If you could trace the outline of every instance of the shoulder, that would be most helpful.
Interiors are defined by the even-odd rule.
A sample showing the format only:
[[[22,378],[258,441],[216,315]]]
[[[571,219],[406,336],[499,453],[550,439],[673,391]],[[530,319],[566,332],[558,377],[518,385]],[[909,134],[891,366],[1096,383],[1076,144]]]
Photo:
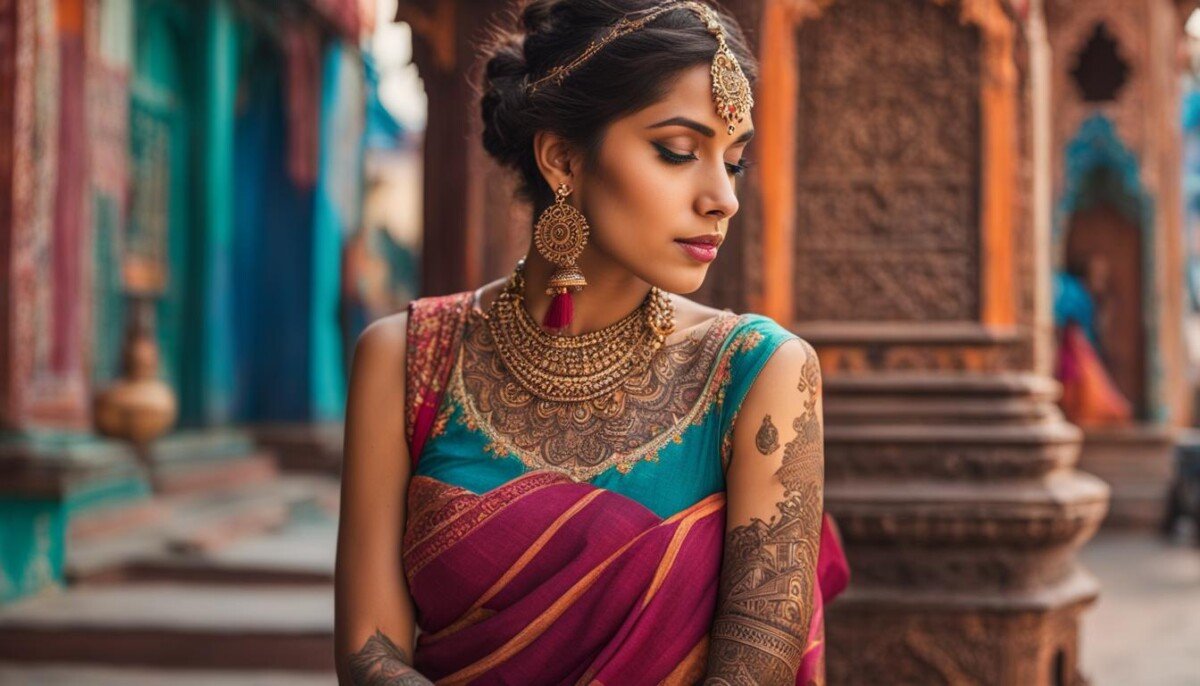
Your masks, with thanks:
[[[764,365],[762,372],[754,385],[755,388],[767,388],[778,387],[804,390],[813,385],[818,388],[820,383],[820,362],[816,350],[804,339],[792,334],[779,344]]]
[[[752,391],[759,395],[767,385],[788,383],[778,377],[794,377],[807,359],[815,359],[815,352],[808,343],[770,317],[756,313],[731,314],[731,328],[727,335],[718,372],[723,375],[726,397],[729,403],[726,413],[728,422],[732,422]],[[795,380],[790,383],[795,387]]]
[[[354,359],[356,367],[360,361],[366,364],[377,365],[389,362],[402,362],[407,335],[408,311],[402,311],[378,319],[367,326],[359,335],[356,342]]]
[[[820,366],[817,352],[810,343],[771,318],[757,313],[744,313],[739,315],[729,345],[732,356],[731,376],[734,383],[740,390],[735,395],[750,403],[757,396],[785,393],[790,389],[793,393],[801,382],[820,388]]]
[[[357,369],[360,362],[374,369],[380,367],[397,367],[403,370],[406,358],[414,345],[420,348],[433,348],[429,344],[460,324],[473,302],[475,291],[460,291],[452,294],[417,298],[411,301],[404,310],[381,318],[370,324],[359,336],[355,348],[354,365]]]
[[[799,350],[811,350],[811,346],[797,335],[769,317],[761,314],[749,312],[734,315],[727,343],[727,353],[730,357],[734,376],[741,376],[753,380],[770,364],[775,367],[797,355]]]
[[[403,402],[408,312],[403,311],[375,320],[358,335],[353,354],[347,400],[353,405],[355,398],[372,402]]]

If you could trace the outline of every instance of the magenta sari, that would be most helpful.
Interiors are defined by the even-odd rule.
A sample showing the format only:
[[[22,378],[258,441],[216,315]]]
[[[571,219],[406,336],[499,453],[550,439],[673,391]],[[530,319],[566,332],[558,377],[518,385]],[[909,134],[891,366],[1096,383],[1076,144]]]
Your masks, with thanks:
[[[437,684],[694,684],[703,678],[708,652],[708,635],[716,605],[725,530],[725,495],[718,492],[665,519],[628,497],[546,470],[535,470],[480,495],[420,474],[411,479],[402,559],[421,630],[415,652],[415,668]],[[471,293],[423,299],[409,309],[409,423],[414,466],[430,430],[461,321]],[[844,588],[849,575],[832,520],[826,515],[823,525],[813,620],[797,684],[824,683],[824,604]]]

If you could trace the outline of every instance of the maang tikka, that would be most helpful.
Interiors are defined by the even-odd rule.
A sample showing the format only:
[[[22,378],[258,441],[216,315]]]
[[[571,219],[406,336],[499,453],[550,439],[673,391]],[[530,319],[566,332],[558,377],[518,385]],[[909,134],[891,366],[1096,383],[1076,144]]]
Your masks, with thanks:
[[[575,264],[586,244],[590,228],[584,214],[565,201],[573,189],[565,183],[560,182],[555,192],[555,202],[539,214],[534,233],[534,244],[539,253],[557,267],[547,282],[546,294],[554,296],[542,322],[544,327],[554,330],[565,329],[572,322],[574,306],[571,293],[582,289],[588,282]]]
[[[663,14],[678,9],[688,9],[704,23],[706,29],[718,42],[711,64],[712,94],[717,113],[726,122],[728,134],[732,134],[737,124],[744,120],[754,104],[751,85],[728,43],[725,30],[716,11],[702,2],[686,0],[677,2],[668,2],[624,15],[599,39],[591,41],[579,55],[567,62],[554,67],[541,77],[526,82],[525,90],[530,97],[550,83],[561,86],[567,77],[612,41],[636,31]]]

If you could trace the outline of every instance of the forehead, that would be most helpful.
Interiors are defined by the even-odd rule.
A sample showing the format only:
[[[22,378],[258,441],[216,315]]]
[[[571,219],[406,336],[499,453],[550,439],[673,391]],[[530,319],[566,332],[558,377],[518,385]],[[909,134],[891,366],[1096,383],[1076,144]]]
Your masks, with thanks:
[[[671,78],[670,88],[663,98],[631,116],[631,124],[644,125],[672,116],[683,116],[704,124],[717,131],[725,132],[727,124],[717,113],[715,100],[713,100],[711,67],[706,64],[690,67]],[[734,133],[734,137],[753,127],[750,116],[737,124]]]

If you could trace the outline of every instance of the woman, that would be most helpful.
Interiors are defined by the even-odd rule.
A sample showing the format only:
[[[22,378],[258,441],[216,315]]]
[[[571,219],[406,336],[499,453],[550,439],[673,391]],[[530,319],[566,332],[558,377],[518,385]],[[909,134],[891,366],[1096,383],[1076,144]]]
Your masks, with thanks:
[[[337,577],[337,659],[343,684],[503,683],[508,684],[802,684],[822,682],[822,602],[845,583],[844,561],[822,512],[823,472],[821,378],[814,349],[767,317],[707,308],[680,295],[698,289],[739,205],[735,191],[753,129],[750,113],[754,61],[735,22],[702,3],[634,0],[535,0],[522,7],[518,30],[502,34],[486,51],[482,103],[484,149],[515,172],[536,219],[529,251],[510,276],[469,292],[415,301],[406,313],[382,319],[361,335],[354,358],[347,419]]]

